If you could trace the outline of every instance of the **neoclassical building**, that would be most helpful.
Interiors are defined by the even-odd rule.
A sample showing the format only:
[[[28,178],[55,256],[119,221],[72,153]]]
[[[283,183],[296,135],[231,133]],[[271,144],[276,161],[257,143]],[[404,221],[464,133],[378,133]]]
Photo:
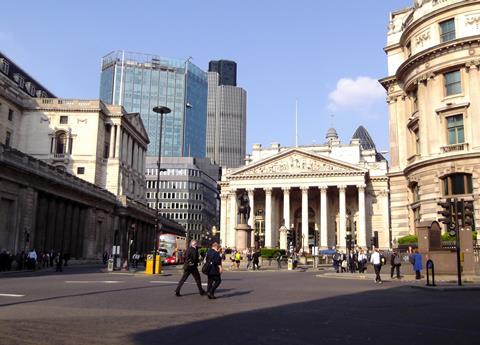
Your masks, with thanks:
[[[275,143],[267,149],[258,144],[254,145],[252,154],[247,157],[247,166],[235,169],[225,169],[221,182],[221,196],[220,238],[223,246],[234,248],[240,246],[236,241],[236,228],[239,221],[237,199],[242,193],[248,193],[251,212],[247,223],[253,228],[251,243],[261,247],[287,249],[284,241],[280,241],[280,232],[287,228],[290,236],[289,242],[293,241],[297,247],[309,253],[317,238],[317,246],[324,248],[336,246],[346,248],[346,236],[351,234],[354,244],[364,247],[370,244],[370,239],[378,232],[379,246],[387,249],[390,245],[389,212],[389,195],[387,175],[388,163],[377,150],[369,134],[363,127],[359,127],[349,144],[341,144],[335,129],[331,128],[327,134],[327,142],[322,145],[303,146],[287,148]]]
[[[438,202],[441,198],[456,197],[475,200],[475,223],[479,226],[479,210],[480,128],[480,1],[464,0],[416,0],[414,6],[391,13],[386,49],[389,76],[380,81],[387,91],[390,119],[390,138],[391,164],[389,172],[391,195],[392,234],[394,238],[415,233],[415,224],[420,221],[437,220]]]

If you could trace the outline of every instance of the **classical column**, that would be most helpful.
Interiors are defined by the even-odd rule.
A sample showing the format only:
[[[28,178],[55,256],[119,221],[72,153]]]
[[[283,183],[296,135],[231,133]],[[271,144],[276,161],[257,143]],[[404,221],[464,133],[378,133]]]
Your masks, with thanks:
[[[222,246],[225,246],[227,242],[227,232],[228,227],[227,220],[227,210],[228,198],[228,194],[221,193],[221,203],[220,224],[220,241]]]
[[[284,187],[286,188],[282,188],[284,197],[283,208],[283,213],[284,225],[288,230],[290,227],[290,187]]]
[[[328,186],[324,185],[325,186],[320,186],[320,203],[321,207],[320,214],[320,246],[325,250],[328,246],[328,228],[327,195]]]
[[[230,199],[230,224],[228,230],[227,237],[226,235],[227,241],[225,244],[228,247],[235,247],[235,237],[236,239],[235,229],[237,225],[237,209],[236,190],[231,190],[229,197]]]
[[[480,105],[478,100],[480,99],[480,91],[478,87],[480,84],[480,73],[479,68],[477,65],[478,61],[467,64],[469,80],[469,88],[470,100],[477,100],[470,103],[470,107],[469,111],[470,115],[468,119],[464,118],[465,130],[466,130],[465,137],[466,142],[470,143],[470,148],[474,147],[478,147],[480,144],[480,136],[474,134],[474,127],[473,123],[477,123],[480,119]],[[471,124],[469,127],[469,121]]]
[[[265,243],[265,247],[270,248],[274,247],[273,246],[272,235],[273,228],[272,230],[272,188],[265,188]]]
[[[250,209],[250,216],[248,220],[248,224],[252,230],[250,235],[251,237],[250,243],[253,247],[255,243],[255,234],[254,230],[255,224],[254,225],[255,214],[254,210],[255,205],[254,200],[254,189],[247,189],[249,201]]]
[[[339,244],[341,248],[345,248],[346,246],[346,193],[345,195],[346,190],[346,186],[342,185],[338,186],[339,192],[339,217]]]
[[[308,193],[309,187],[301,187],[302,195],[302,239],[301,237],[304,252],[309,252],[309,227],[308,220],[309,222],[308,211]]]
[[[366,226],[365,203],[365,187],[367,187],[363,184],[357,186],[358,190],[358,197],[359,213],[358,224],[357,243],[359,247],[365,248],[367,243],[366,242]]]

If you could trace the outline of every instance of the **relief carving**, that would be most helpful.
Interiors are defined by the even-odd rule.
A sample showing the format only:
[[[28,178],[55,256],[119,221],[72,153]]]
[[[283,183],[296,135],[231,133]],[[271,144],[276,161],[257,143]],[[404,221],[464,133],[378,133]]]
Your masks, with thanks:
[[[279,160],[245,171],[243,174],[249,175],[254,174],[275,174],[290,173],[292,174],[299,173],[334,172],[349,171],[349,169],[331,162],[313,159],[309,157],[297,153]]]
[[[426,30],[428,31],[425,31],[416,36],[415,40],[416,44],[416,46],[420,46],[423,47],[424,43],[429,40],[430,40],[431,37],[430,30]]]
[[[474,26],[476,30],[477,29],[480,29],[480,14],[474,14],[476,15],[471,15],[466,17],[465,21],[465,25],[468,26]]]

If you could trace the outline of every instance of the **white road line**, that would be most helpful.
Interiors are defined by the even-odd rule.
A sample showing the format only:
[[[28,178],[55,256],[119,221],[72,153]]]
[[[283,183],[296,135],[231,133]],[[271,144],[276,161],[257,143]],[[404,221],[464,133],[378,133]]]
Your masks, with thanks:
[[[65,281],[65,283],[78,284],[98,283],[105,284],[110,284],[123,283],[123,281]]]
[[[0,294],[0,297],[14,297],[16,298],[23,297],[26,295],[14,294]]]
[[[150,281],[150,283],[163,284],[178,284],[178,281]],[[196,285],[196,283],[189,282],[185,282],[185,284],[189,284]],[[202,286],[207,286],[207,283],[202,283]]]

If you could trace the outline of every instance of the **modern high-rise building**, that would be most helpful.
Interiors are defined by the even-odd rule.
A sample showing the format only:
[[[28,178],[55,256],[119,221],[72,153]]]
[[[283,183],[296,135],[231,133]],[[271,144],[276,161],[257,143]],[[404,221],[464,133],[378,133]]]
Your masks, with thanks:
[[[205,157],[207,102],[207,73],[189,61],[162,57],[155,55],[119,51],[115,51],[102,58],[100,89],[100,99],[107,104],[123,105],[126,111],[140,113],[150,139],[147,154],[151,156],[157,156],[160,122],[158,114],[151,110],[156,106],[161,105],[169,107],[173,112],[164,116],[163,124],[161,156],[170,157],[188,156],[199,157]]]
[[[210,159],[204,158],[182,157],[162,157],[161,167],[166,170],[161,172],[159,191],[159,204],[155,206],[157,198],[157,160],[153,157],[147,157],[146,171],[147,189],[146,197],[149,207],[154,208],[159,207],[161,216],[179,223],[185,228],[190,239],[202,240],[202,235],[206,235],[214,226],[219,227],[219,194],[217,182],[220,178],[220,167],[212,163]]]
[[[230,85],[225,85],[221,83],[221,75],[216,72],[208,72],[208,105],[207,128],[207,157],[213,159],[215,163],[223,167],[234,168],[244,165],[246,150],[246,91],[242,88]]]
[[[217,61],[213,60],[209,62],[209,72],[217,72],[219,75],[219,85],[237,86],[237,66],[234,61],[226,60],[219,60]]]

